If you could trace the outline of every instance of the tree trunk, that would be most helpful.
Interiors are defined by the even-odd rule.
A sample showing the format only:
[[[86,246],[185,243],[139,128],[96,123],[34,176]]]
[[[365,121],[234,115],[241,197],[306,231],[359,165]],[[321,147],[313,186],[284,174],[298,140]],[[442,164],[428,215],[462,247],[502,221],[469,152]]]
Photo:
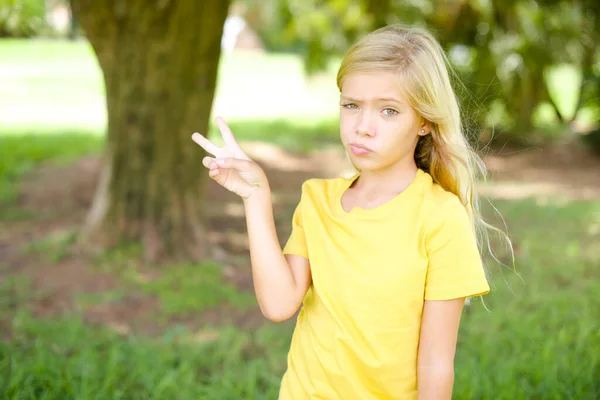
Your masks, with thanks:
[[[143,242],[146,261],[154,262],[163,257],[198,260],[205,257],[205,232],[201,219],[203,178],[206,174],[201,164],[202,150],[189,139],[194,131],[207,132],[216,84],[222,32],[229,5],[229,0],[104,0],[72,0],[73,11],[93,47],[104,75],[108,116],[108,128],[102,174],[83,235],[85,240],[109,246],[124,242]]]

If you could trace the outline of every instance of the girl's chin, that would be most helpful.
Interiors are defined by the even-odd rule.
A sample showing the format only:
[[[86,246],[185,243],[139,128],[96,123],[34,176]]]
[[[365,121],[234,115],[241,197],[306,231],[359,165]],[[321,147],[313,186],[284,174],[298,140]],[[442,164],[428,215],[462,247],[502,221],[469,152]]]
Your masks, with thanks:
[[[381,166],[376,160],[370,159],[363,157],[359,157],[351,155],[350,159],[353,165],[357,168],[362,169],[373,170],[377,170],[381,168]]]

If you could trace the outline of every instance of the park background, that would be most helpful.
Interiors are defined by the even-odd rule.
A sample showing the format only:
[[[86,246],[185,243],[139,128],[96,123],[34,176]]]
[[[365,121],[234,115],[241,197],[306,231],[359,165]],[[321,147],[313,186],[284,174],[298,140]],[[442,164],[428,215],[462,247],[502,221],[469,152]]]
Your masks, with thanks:
[[[341,55],[355,39],[378,26],[397,22],[427,26],[440,39],[464,85],[456,86],[472,141],[486,159],[490,180],[481,184],[486,218],[508,231],[514,245],[515,263],[497,238],[491,238],[502,265],[487,259],[492,293],[466,307],[462,322],[456,362],[455,399],[600,399],[600,3],[596,1],[536,0],[414,0],[403,2],[387,0],[283,0],[199,1],[185,0],[122,1],[0,0],[0,399],[276,399],[295,320],[277,324],[262,318],[253,295],[243,208],[239,199],[205,178],[201,149],[189,139],[193,131],[207,132],[219,143],[214,117],[222,114],[248,154],[265,168],[274,192],[275,219],[281,243],[289,236],[291,218],[304,179],[348,174],[349,165],[338,143],[338,94],[334,79]]]

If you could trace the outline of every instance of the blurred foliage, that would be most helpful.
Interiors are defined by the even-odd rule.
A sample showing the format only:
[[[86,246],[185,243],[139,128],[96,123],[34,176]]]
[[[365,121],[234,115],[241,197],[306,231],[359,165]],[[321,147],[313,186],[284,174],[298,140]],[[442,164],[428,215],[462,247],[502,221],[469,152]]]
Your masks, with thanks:
[[[460,80],[455,86],[461,100],[467,126],[475,136],[486,142],[499,138],[528,143],[547,139],[547,128],[538,123],[540,113],[552,117],[555,131],[568,132],[575,126],[581,129],[582,123],[574,124],[575,119],[584,120],[584,131],[596,130],[600,115],[600,3],[596,0],[378,0],[240,0],[235,3],[250,25],[258,34],[268,50],[280,52],[298,52],[304,56],[306,73],[315,73],[331,65],[330,60],[341,56],[358,38],[378,27],[393,23],[415,24],[428,27],[442,43]],[[0,0],[0,36],[32,36],[44,32],[44,0]],[[575,71],[576,79],[561,79],[559,71],[566,67]],[[600,152],[595,140],[583,140]]]
[[[414,24],[428,27],[442,43],[464,86],[456,86],[466,114],[472,117],[465,123],[482,128],[491,127],[520,141],[532,140],[522,133],[535,132],[535,119],[541,108],[550,109],[557,123],[568,128],[584,107],[592,110],[596,120],[600,114],[599,78],[600,74],[600,2],[593,0],[572,1],[566,0],[412,0],[408,1],[388,0],[363,0],[358,2],[349,0],[244,0],[248,23],[258,32],[268,50],[283,51],[301,51],[306,60],[306,72],[311,73],[326,67],[328,58],[342,55],[355,40],[373,29],[392,23]],[[573,66],[580,74],[579,88],[574,88],[576,107],[569,109],[562,100],[563,92],[559,81],[557,90],[551,90],[549,77],[555,68],[561,65]]]
[[[46,29],[45,16],[45,0],[0,0],[0,37],[31,37],[40,34]]]

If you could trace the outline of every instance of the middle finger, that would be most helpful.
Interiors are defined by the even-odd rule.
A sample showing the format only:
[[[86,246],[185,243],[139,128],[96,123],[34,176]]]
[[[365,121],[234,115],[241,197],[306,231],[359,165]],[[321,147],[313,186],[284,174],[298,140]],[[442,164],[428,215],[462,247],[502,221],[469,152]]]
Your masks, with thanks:
[[[239,147],[235,138],[231,130],[228,125],[224,120],[224,119],[220,116],[216,118],[216,123],[221,133],[223,140],[226,144],[235,148],[235,147]]]

